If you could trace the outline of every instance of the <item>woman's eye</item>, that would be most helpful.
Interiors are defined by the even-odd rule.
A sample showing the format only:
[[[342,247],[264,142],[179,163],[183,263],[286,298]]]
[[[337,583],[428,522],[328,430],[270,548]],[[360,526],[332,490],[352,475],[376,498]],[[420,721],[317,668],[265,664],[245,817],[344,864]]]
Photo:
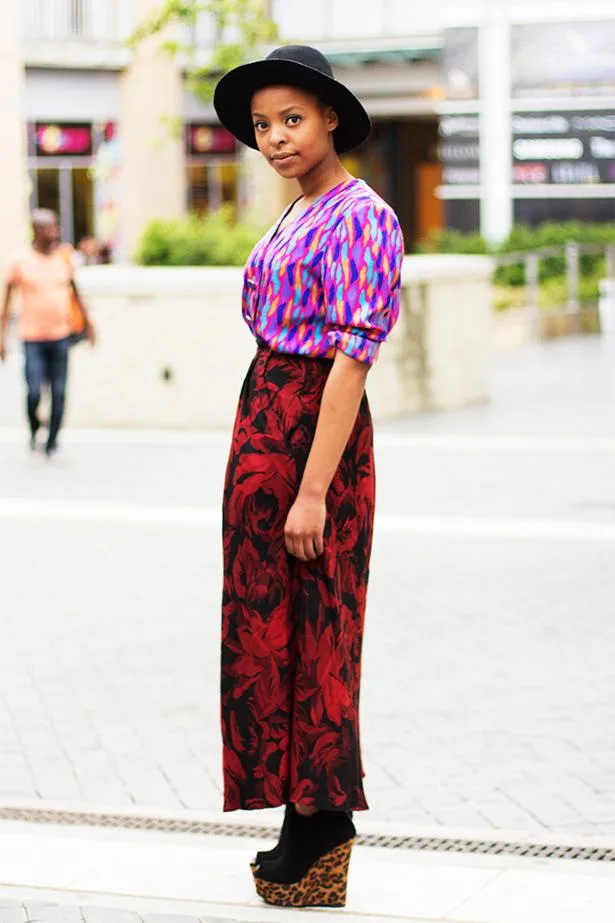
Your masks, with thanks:
[[[260,121],[255,122],[254,127],[256,131],[262,131],[266,130],[267,126],[266,122],[262,120],[258,120]]]
[[[301,117],[297,115],[292,115],[288,117],[287,122],[291,124],[292,125],[297,125],[301,122]]]

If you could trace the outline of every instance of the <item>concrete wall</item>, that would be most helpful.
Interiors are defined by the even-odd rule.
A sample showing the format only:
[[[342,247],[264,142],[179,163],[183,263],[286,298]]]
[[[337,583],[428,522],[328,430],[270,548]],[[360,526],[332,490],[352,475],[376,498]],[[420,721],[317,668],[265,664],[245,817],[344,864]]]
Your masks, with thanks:
[[[224,268],[188,269],[94,267],[81,270],[80,280],[99,330],[100,345],[93,351],[85,344],[74,349],[68,423],[77,426],[101,426],[165,428],[230,428],[239,390],[254,352],[254,343],[240,316],[241,270]],[[426,409],[444,410],[488,399],[492,336],[490,298],[491,261],[484,257],[419,256],[406,259],[401,319],[368,379],[368,392],[375,418],[380,420]]]

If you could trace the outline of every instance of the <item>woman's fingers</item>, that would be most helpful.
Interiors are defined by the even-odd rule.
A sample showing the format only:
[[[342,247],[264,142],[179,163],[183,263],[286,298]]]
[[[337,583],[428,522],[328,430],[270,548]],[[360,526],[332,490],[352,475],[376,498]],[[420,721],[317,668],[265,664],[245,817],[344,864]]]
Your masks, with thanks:
[[[325,534],[321,533],[315,536],[313,543],[316,558],[324,553],[325,544],[324,543],[324,535]]]
[[[285,542],[288,553],[304,562],[314,560],[324,552],[324,539],[322,535],[312,536],[294,536],[286,533],[285,538]]]
[[[289,554],[304,562],[315,560],[324,550],[324,533],[326,521],[326,504],[321,501],[316,501],[303,497],[298,497],[290,510],[286,520],[284,533],[286,547]]]
[[[286,535],[286,547],[289,554],[298,559],[304,561],[308,559],[305,556],[303,541],[299,538]]]
[[[315,560],[318,555],[315,550],[315,543],[313,537],[308,537],[310,538],[304,539],[303,546],[304,556],[305,554],[304,560],[308,561]]]

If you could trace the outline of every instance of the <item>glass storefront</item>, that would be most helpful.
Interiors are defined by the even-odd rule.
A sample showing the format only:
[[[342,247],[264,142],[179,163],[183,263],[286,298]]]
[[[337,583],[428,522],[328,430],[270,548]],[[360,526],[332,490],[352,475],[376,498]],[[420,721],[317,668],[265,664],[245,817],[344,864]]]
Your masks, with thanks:
[[[238,194],[238,168],[235,161],[210,161],[200,162],[192,160],[188,164],[189,211],[202,216],[211,211],[215,211],[224,205],[236,206]]]
[[[615,20],[511,24],[510,33],[510,192],[515,222],[534,226],[549,221],[614,221],[615,212]],[[446,30],[444,60],[447,103],[443,106],[441,151],[444,168],[443,196],[446,200],[447,226],[462,230],[478,230],[481,224],[479,198],[483,192],[488,206],[490,193],[480,187],[484,179],[479,148],[493,110],[479,112],[478,49],[478,30]],[[504,165],[502,155],[494,145],[500,165]]]
[[[239,165],[236,139],[226,129],[216,126],[197,124],[191,124],[186,127],[186,145],[188,188],[188,207],[191,212],[201,215],[216,211],[223,206],[237,208],[239,195]]]
[[[514,222],[535,227],[547,222],[579,221],[584,222],[615,222],[615,199],[587,197],[557,199],[553,198],[538,198],[516,199],[514,205]]]
[[[99,229],[95,204],[98,186],[104,179],[96,176],[97,153],[117,133],[114,123],[91,124],[87,123],[44,123],[36,122],[28,125],[28,140],[29,168],[31,184],[30,204],[32,208],[40,207],[54,210],[59,216],[63,240],[76,245],[83,237],[96,236]],[[112,240],[103,239],[102,243],[113,244]]]
[[[445,218],[443,204],[437,193],[442,181],[442,172],[439,155],[438,121],[435,117],[375,121],[371,138],[360,150],[342,158],[349,172],[364,179],[383,199],[391,204],[399,216],[407,249],[412,250],[415,244],[443,226]]]

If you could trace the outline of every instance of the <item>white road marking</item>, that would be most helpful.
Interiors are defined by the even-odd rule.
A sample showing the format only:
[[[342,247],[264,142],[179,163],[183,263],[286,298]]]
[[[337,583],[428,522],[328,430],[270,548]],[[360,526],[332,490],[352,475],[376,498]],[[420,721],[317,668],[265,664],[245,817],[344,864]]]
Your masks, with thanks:
[[[444,434],[376,432],[375,438],[376,446],[388,448],[408,448],[462,451],[497,451],[565,453],[615,453],[615,438],[603,437],[578,437],[542,436],[515,434]]]
[[[436,434],[384,431],[376,429],[375,441],[377,449],[414,449],[425,450],[470,451],[571,453],[587,454],[600,453],[615,453],[615,437],[572,437],[513,434]],[[89,430],[64,430],[62,437],[65,445],[154,445],[176,447],[209,446],[229,448],[232,434],[225,430],[197,431],[171,430],[105,429]],[[0,445],[25,444],[27,437],[24,429],[0,428]]]
[[[217,508],[133,504],[125,503],[52,500],[25,498],[24,499],[0,498],[0,518],[29,520],[56,520],[93,523],[176,525],[182,526],[217,527],[221,525],[221,511]]]
[[[417,516],[382,513],[375,518],[377,533],[406,535],[475,538],[495,538],[525,540],[615,543],[615,523],[545,519],[513,518],[509,517]],[[164,505],[147,505],[124,503],[0,498],[0,519],[9,520],[60,521],[80,523],[100,523],[192,527],[218,530],[221,525],[221,510],[215,507]]]
[[[68,429],[62,431],[62,443],[68,445],[149,445],[180,447],[205,446],[230,446],[231,433],[224,430],[203,431],[118,429],[72,430]],[[0,444],[11,445],[26,444],[28,437],[25,429],[9,428],[0,428]]]

